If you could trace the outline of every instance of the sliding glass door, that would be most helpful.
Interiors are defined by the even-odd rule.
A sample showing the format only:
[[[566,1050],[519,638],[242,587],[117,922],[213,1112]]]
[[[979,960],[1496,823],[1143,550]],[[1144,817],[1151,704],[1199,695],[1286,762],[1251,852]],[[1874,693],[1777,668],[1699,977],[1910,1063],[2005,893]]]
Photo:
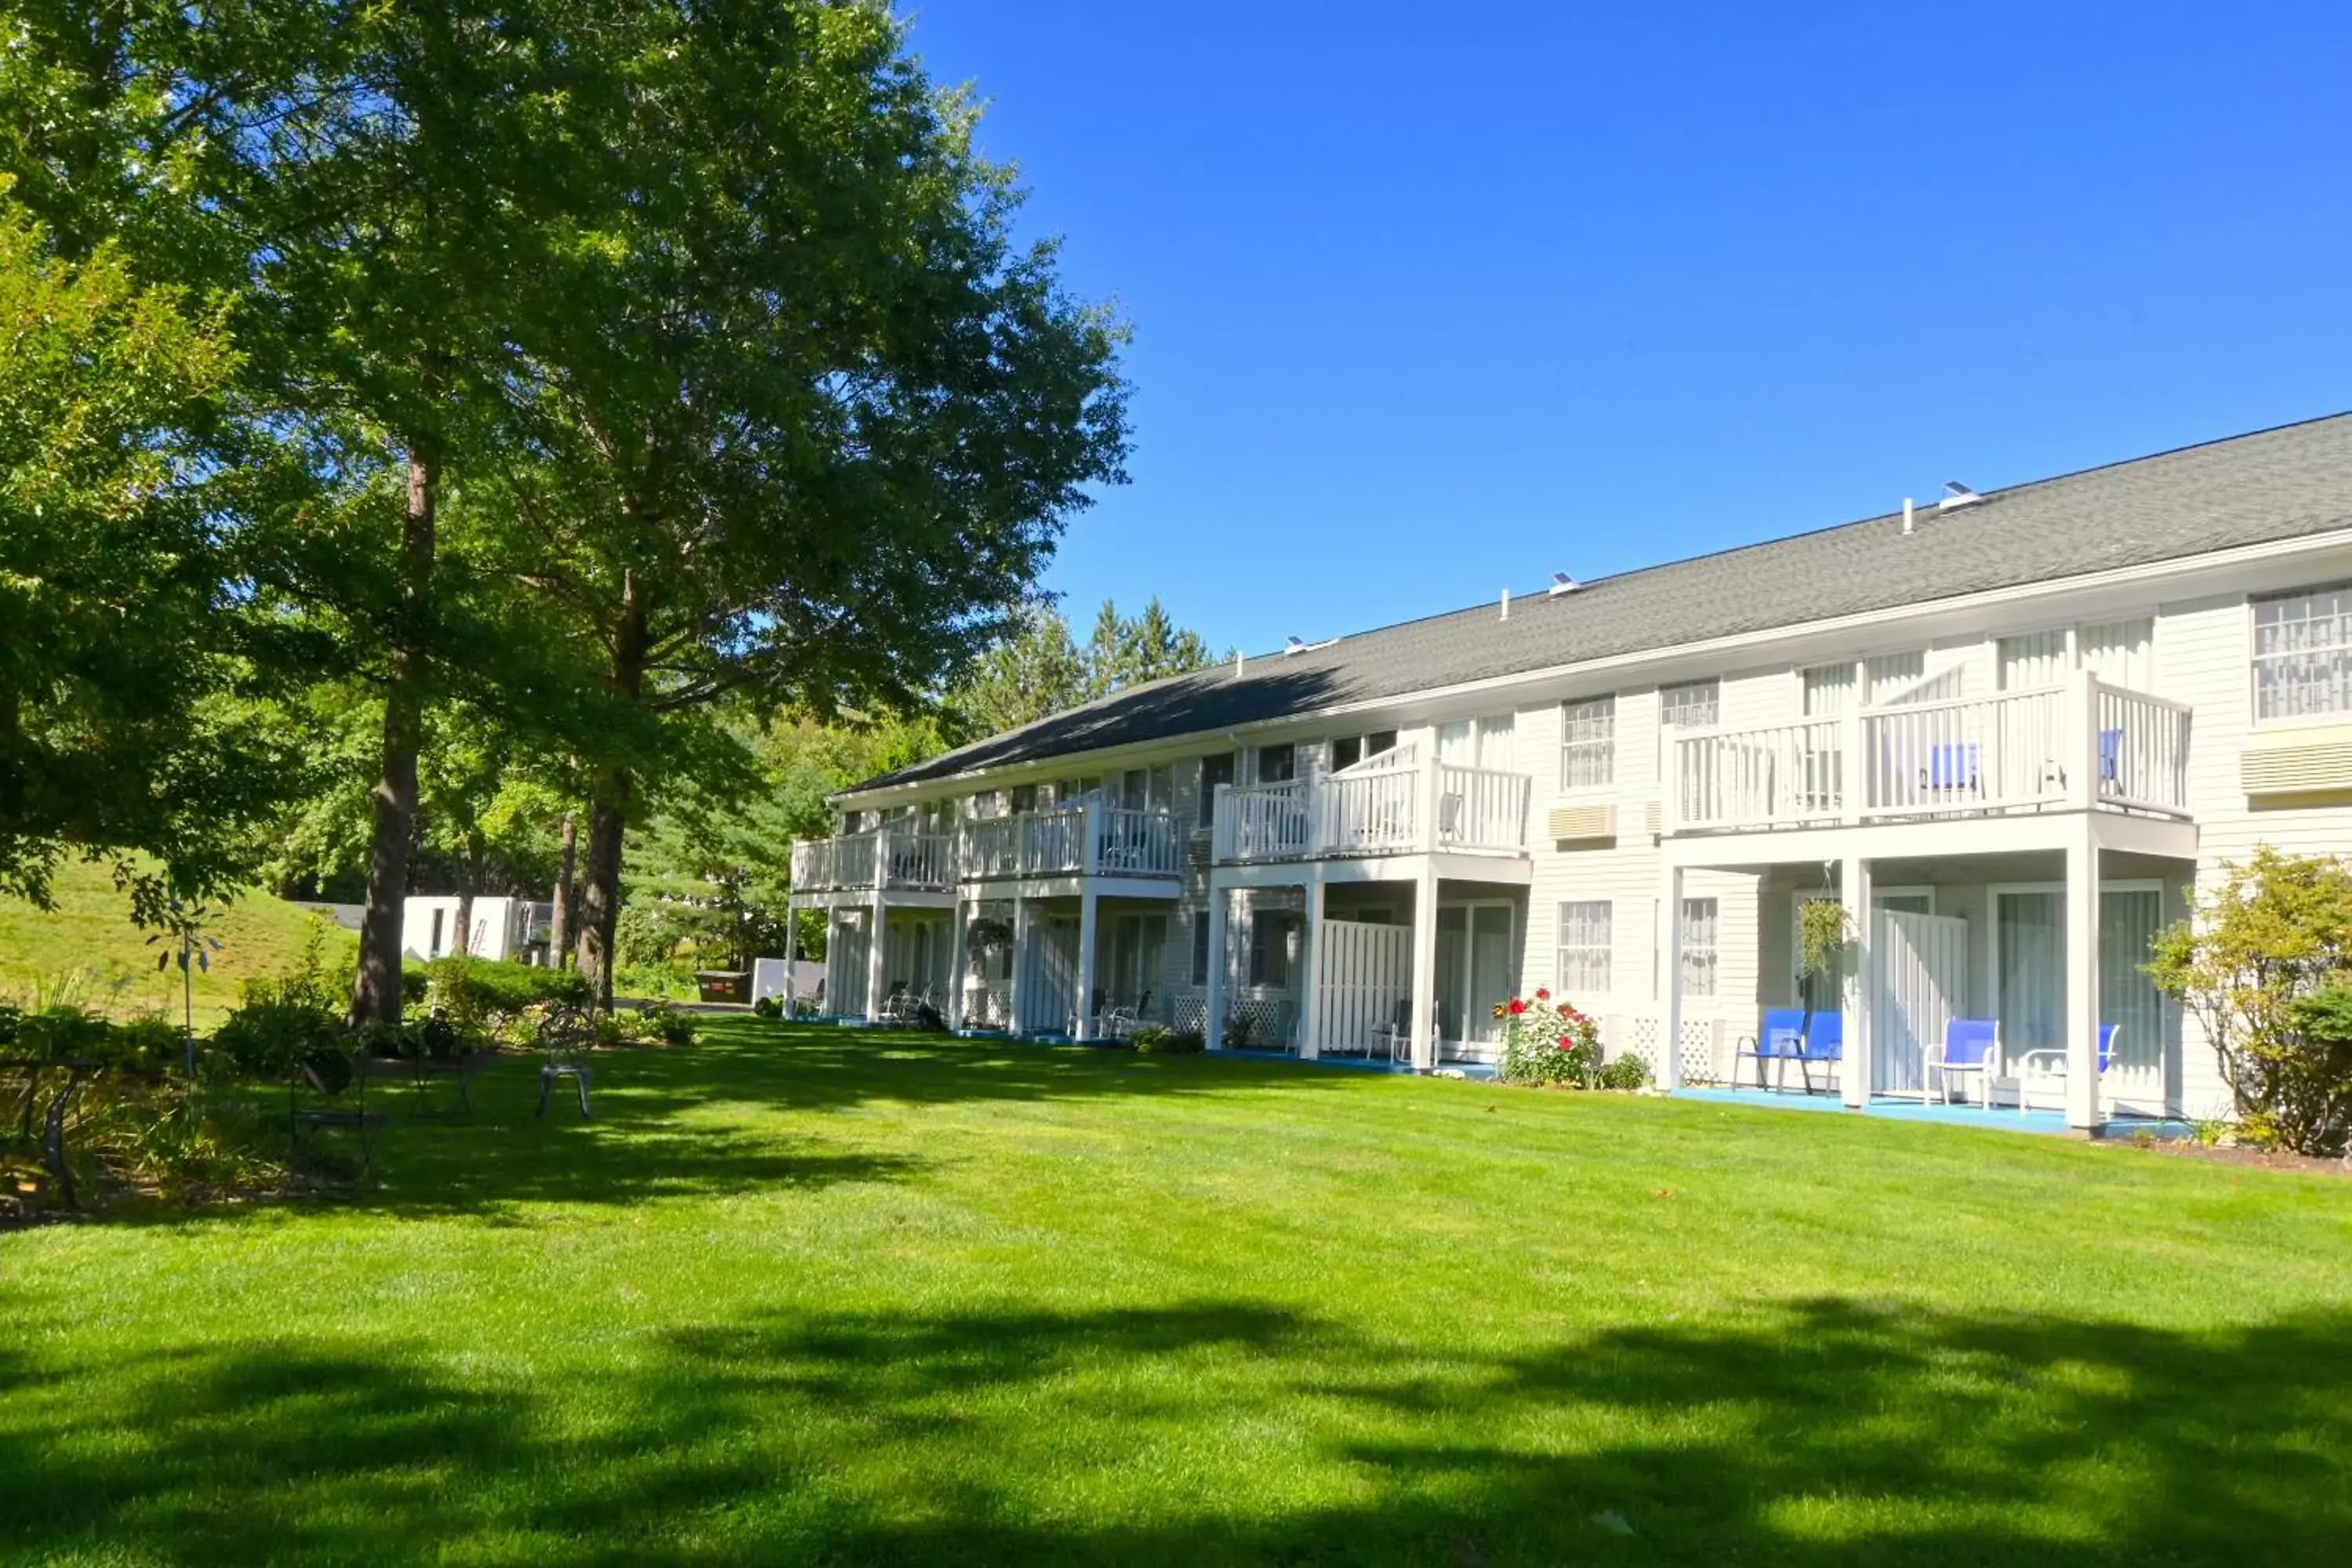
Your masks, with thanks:
[[[1438,912],[1438,1026],[1447,1055],[1489,1060],[1496,1052],[1503,1026],[1492,1016],[1492,1007],[1512,996],[1516,966],[1516,914],[1512,903],[1497,901],[1440,906]]]

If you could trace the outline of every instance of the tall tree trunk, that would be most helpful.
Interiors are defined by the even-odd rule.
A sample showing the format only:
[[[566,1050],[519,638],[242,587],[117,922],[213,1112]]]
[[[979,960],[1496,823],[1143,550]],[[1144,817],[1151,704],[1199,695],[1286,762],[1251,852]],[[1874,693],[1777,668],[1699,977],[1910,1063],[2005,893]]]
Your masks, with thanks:
[[[351,1015],[353,1024],[396,1023],[400,1016],[403,929],[411,844],[416,819],[424,684],[423,613],[435,558],[437,465],[412,444],[407,473],[407,503],[402,535],[395,637],[387,685],[380,778],[373,796],[373,830],[358,967]]]
[[[579,962],[603,1007],[610,1011],[613,994],[613,974],[625,832],[635,783],[632,770],[624,764],[599,769],[592,787],[589,847],[583,892],[583,928],[579,941]],[[611,683],[616,695],[632,704],[642,699],[646,653],[646,614],[634,573],[624,572],[620,610],[611,641],[613,655]]]
[[[612,1005],[614,956],[619,903],[619,885],[626,819],[634,784],[631,771],[624,767],[600,771],[593,783],[585,869],[582,890],[582,928],[578,942],[578,964],[592,986],[598,1005],[609,1011]]]
[[[573,889],[576,868],[577,840],[577,812],[567,811],[562,817],[560,834],[560,869],[554,890],[549,948],[551,965],[568,968],[573,960],[569,948],[572,932]]]

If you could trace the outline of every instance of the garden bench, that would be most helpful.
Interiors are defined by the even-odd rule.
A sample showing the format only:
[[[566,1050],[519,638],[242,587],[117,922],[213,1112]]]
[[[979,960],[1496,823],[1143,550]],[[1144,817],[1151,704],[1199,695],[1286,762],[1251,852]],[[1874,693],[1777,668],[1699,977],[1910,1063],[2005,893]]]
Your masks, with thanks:
[[[0,1071],[24,1073],[26,1081],[18,1135],[30,1142],[36,1107],[44,1076],[62,1075],[63,1081],[58,1084],[42,1117],[41,1148],[44,1165],[57,1180],[67,1208],[78,1207],[77,1195],[64,1150],[65,1119],[72,1099],[85,1080],[104,1069],[105,1063],[93,1059],[71,1058],[0,1058]]]
[[[314,1137],[320,1131],[339,1130],[357,1132],[362,1154],[361,1180],[372,1177],[373,1134],[390,1122],[387,1113],[367,1110],[365,1099],[366,1073],[357,1068],[352,1059],[333,1051],[320,1051],[305,1059],[289,1080],[290,1154],[299,1158],[306,1131]],[[356,1106],[339,1104],[342,1093],[357,1085]],[[305,1085],[320,1103],[306,1106],[300,1103],[299,1095]]]

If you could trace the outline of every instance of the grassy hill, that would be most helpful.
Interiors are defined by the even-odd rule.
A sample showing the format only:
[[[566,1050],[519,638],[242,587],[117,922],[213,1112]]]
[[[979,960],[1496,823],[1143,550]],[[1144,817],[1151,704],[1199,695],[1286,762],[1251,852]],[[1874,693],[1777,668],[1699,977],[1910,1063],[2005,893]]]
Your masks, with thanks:
[[[156,948],[131,921],[128,902],[103,868],[77,865],[62,868],[55,888],[58,909],[46,913],[20,901],[0,898],[0,1000],[26,1001],[66,991],[68,998],[120,1016],[164,1007],[176,1017],[181,1004],[177,969],[156,973]],[[294,965],[314,916],[299,907],[255,891],[220,907],[209,929],[224,949],[212,956],[212,970],[196,977],[195,1000],[198,1026],[205,1026],[235,1003],[245,979],[275,975]],[[353,962],[357,943],[351,933],[328,926],[330,963],[345,969]]]

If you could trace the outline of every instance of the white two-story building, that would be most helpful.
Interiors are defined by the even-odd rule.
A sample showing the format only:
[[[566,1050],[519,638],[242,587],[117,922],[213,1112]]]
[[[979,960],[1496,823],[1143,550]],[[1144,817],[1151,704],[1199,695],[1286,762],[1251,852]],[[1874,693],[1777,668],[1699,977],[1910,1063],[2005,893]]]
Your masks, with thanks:
[[[2216,1113],[2227,1104],[2209,1048],[2140,973],[2152,934],[2185,912],[2187,890],[2265,842],[2291,851],[2352,851],[2352,416],[2341,416],[1996,490],[1580,584],[1562,577],[1532,593],[1135,689],[845,791],[838,837],[795,847],[795,900],[832,910],[828,1010],[875,1016],[893,990],[927,993],[956,1025],[1086,1038],[1114,1006],[1208,1034],[1211,1044],[1402,1059],[1423,1070],[1495,1058],[1494,1003],[1542,984],[1601,1018],[1610,1051],[1643,1055],[1665,1086],[1728,1081],[1764,1008],[1801,1003],[1793,931],[1806,900],[1840,900],[1857,940],[1854,977],[1815,1003],[1844,1017],[1837,1087],[1849,1103],[1921,1091],[1928,1050],[1951,1018],[1997,1020],[2003,1052],[2066,1051],[2066,1119]]]

